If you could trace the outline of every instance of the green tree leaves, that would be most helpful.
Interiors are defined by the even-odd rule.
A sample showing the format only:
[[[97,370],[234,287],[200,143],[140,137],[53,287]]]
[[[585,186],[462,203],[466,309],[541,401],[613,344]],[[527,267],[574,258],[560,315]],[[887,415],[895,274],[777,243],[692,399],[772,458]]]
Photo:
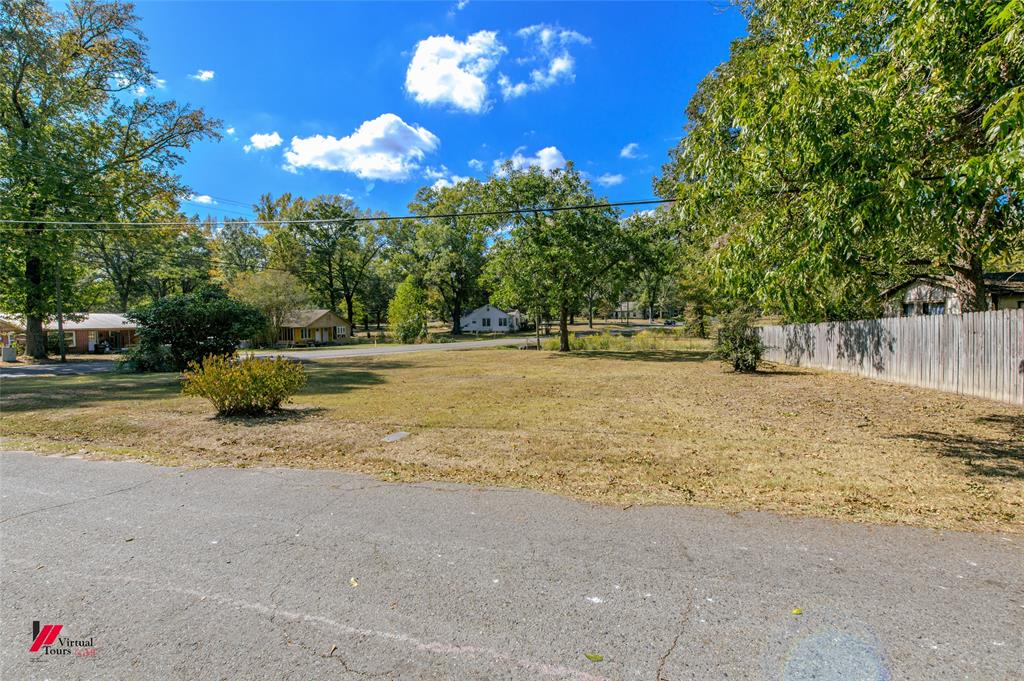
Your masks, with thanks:
[[[1021,77],[1020,45],[1008,39],[1020,31],[1007,17],[1020,15],[1018,1],[900,2],[881,0],[836,5],[815,0],[745,2],[751,35],[734,43],[730,58],[703,81],[688,108],[687,132],[655,186],[662,195],[680,197],[685,217],[709,242],[712,262],[726,291],[799,320],[850,316],[869,309],[878,287],[913,271],[935,271],[951,276],[968,308],[984,306],[980,278],[985,264],[1021,248],[1020,123],[1010,112]]]

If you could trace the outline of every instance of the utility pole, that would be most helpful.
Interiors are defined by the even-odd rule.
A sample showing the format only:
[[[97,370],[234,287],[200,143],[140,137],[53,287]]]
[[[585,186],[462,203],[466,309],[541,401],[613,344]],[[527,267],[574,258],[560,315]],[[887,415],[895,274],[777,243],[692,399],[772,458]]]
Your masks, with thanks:
[[[62,291],[61,287],[60,264],[59,256],[55,268],[56,317],[57,315],[58,340],[61,362],[66,362],[66,344],[63,326]]]

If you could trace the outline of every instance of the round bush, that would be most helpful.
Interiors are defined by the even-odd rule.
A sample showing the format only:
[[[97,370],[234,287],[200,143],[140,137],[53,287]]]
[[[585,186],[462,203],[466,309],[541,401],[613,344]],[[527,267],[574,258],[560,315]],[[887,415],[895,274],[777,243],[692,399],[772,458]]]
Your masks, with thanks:
[[[305,385],[307,378],[302,364],[283,358],[260,358],[249,356],[241,359],[232,355],[211,355],[204,358],[202,363],[192,362],[183,374],[182,394],[208,399],[215,407],[219,415],[238,415],[257,416],[266,414],[278,408]]]

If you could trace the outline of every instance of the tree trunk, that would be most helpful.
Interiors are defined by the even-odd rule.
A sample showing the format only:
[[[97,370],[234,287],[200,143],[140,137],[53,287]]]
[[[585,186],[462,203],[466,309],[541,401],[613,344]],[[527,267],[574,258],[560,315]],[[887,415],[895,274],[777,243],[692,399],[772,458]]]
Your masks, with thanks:
[[[559,352],[567,352],[570,350],[568,324],[569,313],[567,305],[563,304],[560,308],[559,319]]]
[[[354,323],[354,305],[353,296],[347,294],[344,296],[346,305],[347,319],[351,325]]]
[[[58,339],[58,344],[60,356],[60,361],[63,363],[67,361],[66,356],[66,340],[64,336],[63,313],[62,293],[61,288],[60,272],[57,270],[55,278],[56,312]]]
[[[591,299],[588,303],[588,328],[593,329],[594,327],[594,309],[593,300]]]
[[[27,285],[25,312],[26,318],[26,354],[30,357],[36,359],[47,359],[46,337],[43,327],[43,319],[39,311],[42,307],[42,270],[40,257],[30,254],[26,259],[25,268],[25,277]]]
[[[461,316],[462,305],[460,292],[456,291],[453,295],[453,305],[452,324],[451,331],[452,335],[459,335],[461,332]]]
[[[983,269],[980,259],[974,253],[964,257],[964,267],[954,269],[953,278],[953,285],[961,304],[961,312],[965,313],[988,310],[988,302],[984,284]]]

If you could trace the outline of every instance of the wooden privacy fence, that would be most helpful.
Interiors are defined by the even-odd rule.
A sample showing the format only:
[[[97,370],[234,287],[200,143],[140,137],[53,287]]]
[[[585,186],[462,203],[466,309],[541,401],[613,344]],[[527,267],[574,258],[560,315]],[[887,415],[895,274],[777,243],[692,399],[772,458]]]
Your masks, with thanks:
[[[964,314],[927,315],[842,322],[761,327],[759,331],[766,348],[765,359],[780,363],[846,372],[873,378],[962,394],[974,395],[1024,405],[1024,308]]]

